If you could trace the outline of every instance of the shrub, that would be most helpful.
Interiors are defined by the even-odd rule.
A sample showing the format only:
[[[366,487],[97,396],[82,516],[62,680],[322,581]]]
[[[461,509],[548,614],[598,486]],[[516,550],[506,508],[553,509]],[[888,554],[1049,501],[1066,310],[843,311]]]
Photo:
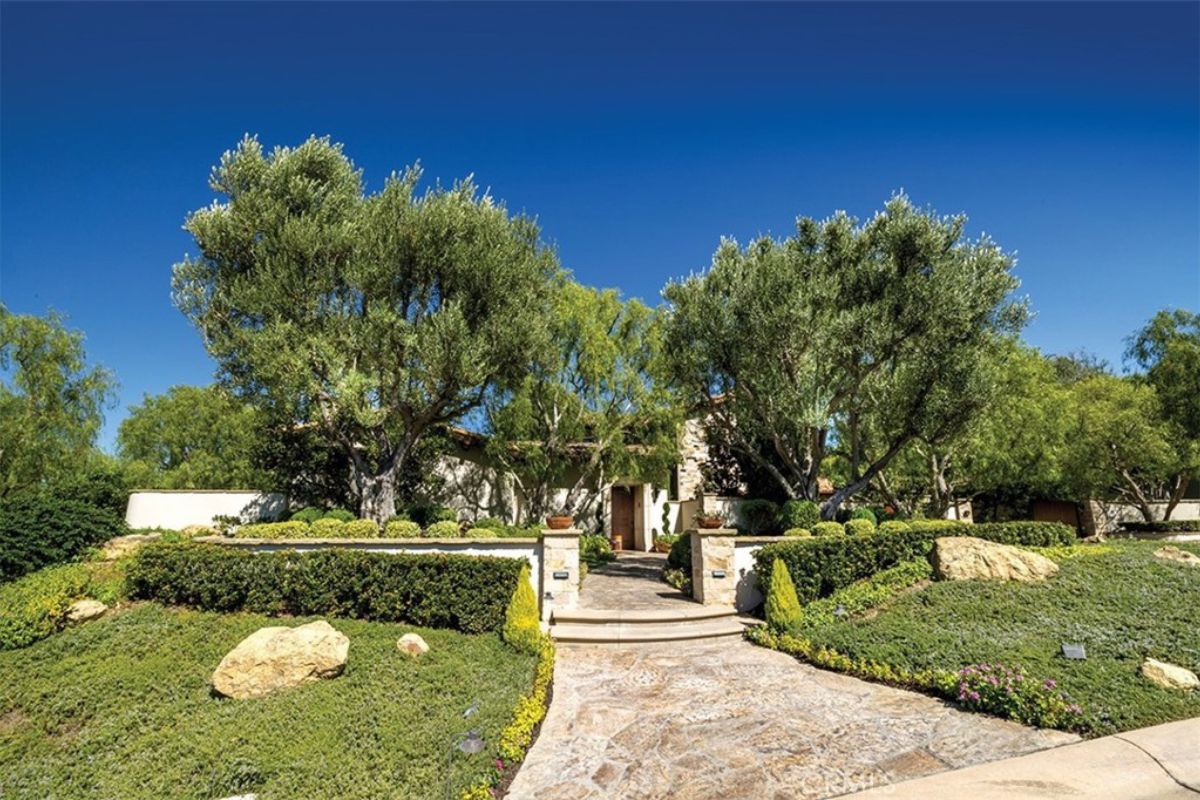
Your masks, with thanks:
[[[1149,522],[1144,521],[1124,522],[1120,526],[1126,531],[1136,533],[1164,533],[1200,531],[1200,520],[1170,520]]]
[[[421,534],[421,528],[416,522],[406,519],[394,517],[386,523],[384,535],[389,538],[418,538]]]
[[[97,546],[111,538],[128,533],[128,529],[122,519],[109,511],[66,497],[47,492],[29,492],[6,500],[0,507],[0,581],[10,580],[48,565],[70,561],[81,557],[88,548]]]
[[[235,538],[285,539],[290,538],[304,538],[310,536],[310,524],[294,519],[285,522],[267,523],[259,523],[240,526],[235,533]]]
[[[326,539],[341,538],[346,537],[346,523],[338,519],[328,517],[324,517],[311,523],[308,534],[314,538]]]
[[[322,518],[327,519],[332,519],[344,522],[351,522],[357,520],[357,515],[343,508],[334,508],[324,513]]]
[[[869,507],[859,507],[854,509],[850,516],[850,520],[869,520],[874,528],[878,523],[878,519],[875,513]]]
[[[476,520],[473,526],[474,528],[497,529],[502,529],[506,527],[504,521],[494,516],[488,516]]]
[[[348,549],[251,553],[223,545],[194,543],[169,544],[155,542],[138,549],[129,566],[126,580],[132,597],[220,612],[247,611],[270,614],[342,616],[454,629],[472,633],[500,629],[523,562],[514,559],[443,554],[387,554]]]
[[[410,507],[407,511],[407,516],[425,528],[437,522],[446,521],[458,521],[458,516],[456,510],[440,505],[418,504]]]
[[[375,521],[367,519],[354,519],[344,523],[343,534],[348,538],[378,538],[380,535],[380,526]]]
[[[801,528],[811,530],[820,520],[819,506],[815,502],[808,500],[788,500],[780,508],[779,523],[780,528],[786,530],[796,528]]]
[[[886,520],[879,524],[877,528],[878,532],[897,532],[908,531],[910,528],[910,524],[899,520]]]
[[[615,558],[610,541],[605,536],[594,534],[586,534],[580,537],[580,560],[590,568],[594,568],[610,562]]]
[[[872,533],[876,528],[875,524],[871,519],[863,518],[852,518],[845,523],[844,528],[845,532],[849,535],[866,535]]]
[[[777,530],[779,511],[778,505],[769,500],[755,499],[746,501],[740,505],[739,514],[745,526],[745,532],[755,536],[768,534]]]
[[[813,526],[812,533],[817,537],[840,536],[846,533],[844,525],[840,523],[831,521],[822,521]]]
[[[471,527],[466,533],[466,538],[499,538],[499,531],[493,528],[479,527]]]
[[[443,520],[432,523],[425,531],[424,536],[427,538],[457,538],[461,536],[460,527],[458,522],[447,520]]]
[[[289,520],[305,523],[311,523],[323,517],[325,513],[321,508],[309,506],[302,509],[294,513],[290,516]]]
[[[668,568],[685,570],[690,576],[692,563],[691,550],[691,536],[682,534],[676,542],[672,544],[667,560]]]
[[[505,641],[520,652],[535,654],[540,648],[542,637],[537,601],[530,580],[530,571],[527,563],[522,561],[517,584],[506,608],[502,636]]]
[[[27,575],[8,584],[0,585],[0,650],[8,650],[27,646],[56,632],[65,626],[67,612],[73,601],[86,595],[90,579],[87,567],[81,564],[69,564],[50,567]]]
[[[769,590],[771,563],[777,557],[785,562],[802,603],[807,603],[902,562],[926,559],[935,539],[947,535],[967,535],[1007,544],[1029,547],[1042,547],[1068,545],[1075,541],[1074,530],[1060,523],[1040,522],[991,523],[972,525],[936,521],[913,523],[908,530],[879,531],[859,536],[820,536],[809,539],[793,539],[767,545],[755,552],[755,568],[765,596]]]
[[[1078,724],[1082,711],[1079,706],[1068,701],[1058,689],[1055,681],[1049,678],[1039,681],[1031,679],[1019,668],[1011,668],[998,664],[979,664],[965,667],[958,672],[957,701],[970,710],[984,711],[1013,719],[1028,725],[1069,729]]]
[[[796,592],[785,563],[780,559],[775,559],[772,564],[772,575],[769,592],[765,602],[765,614],[768,625],[774,630],[780,632],[794,632],[798,627],[802,618],[802,612]]]
[[[810,537],[813,535],[811,531],[805,528],[789,528],[784,533],[784,537]]]

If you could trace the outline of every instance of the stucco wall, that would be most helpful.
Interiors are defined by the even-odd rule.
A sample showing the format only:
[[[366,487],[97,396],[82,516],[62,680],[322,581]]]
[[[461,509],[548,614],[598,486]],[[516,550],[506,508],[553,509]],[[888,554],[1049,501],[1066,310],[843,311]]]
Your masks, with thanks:
[[[735,605],[739,611],[744,612],[754,609],[764,601],[758,582],[755,570],[754,555],[765,544],[782,541],[781,537],[739,537],[735,539],[734,568],[738,577]]]
[[[274,518],[286,509],[286,499],[282,494],[251,491],[136,491],[131,493],[127,504],[126,521],[131,528],[160,528],[178,530],[193,525],[211,525],[215,516],[235,516],[245,523]]]

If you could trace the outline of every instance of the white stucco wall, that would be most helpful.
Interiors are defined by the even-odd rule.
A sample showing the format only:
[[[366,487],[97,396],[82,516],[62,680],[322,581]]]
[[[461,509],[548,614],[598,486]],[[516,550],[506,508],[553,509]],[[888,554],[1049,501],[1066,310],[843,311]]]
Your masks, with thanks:
[[[131,528],[159,528],[177,530],[193,525],[211,525],[215,516],[235,516],[245,523],[274,518],[286,509],[286,499],[282,494],[251,491],[136,491],[131,493],[127,504],[126,521]]]
[[[763,602],[764,598],[759,587],[755,570],[754,555],[765,544],[782,541],[781,537],[739,537],[735,539],[734,554],[734,567],[738,580],[736,591],[735,607],[742,612],[752,610]]]

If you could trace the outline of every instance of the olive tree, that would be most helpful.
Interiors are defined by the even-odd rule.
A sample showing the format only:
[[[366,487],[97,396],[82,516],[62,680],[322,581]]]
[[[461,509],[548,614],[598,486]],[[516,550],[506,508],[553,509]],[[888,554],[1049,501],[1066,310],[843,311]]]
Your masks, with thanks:
[[[865,488],[911,441],[940,442],[958,434],[978,411],[987,395],[982,368],[1007,336],[1019,330],[1028,314],[1023,303],[1009,298],[1017,286],[1013,258],[988,238],[966,240],[963,216],[943,217],[915,208],[904,195],[895,196],[865,224],[841,212],[824,221],[800,217],[795,235],[780,242],[764,236],[744,247],[723,239],[707,271],[667,285],[668,316],[665,351],[673,381],[706,406],[728,441],[769,472],[788,497],[816,500],[821,462],[834,447],[844,452],[849,466],[846,480],[822,506],[822,515],[830,518],[844,500]],[[875,422],[877,448],[868,452],[859,435],[860,421],[868,416]],[[763,455],[759,442],[767,442],[771,455]]]
[[[252,402],[298,426],[311,425],[349,458],[351,489],[363,516],[382,522],[395,512],[395,478],[426,433],[479,407],[490,390],[515,380],[524,371],[541,328],[548,290],[558,271],[556,256],[542,242],[534,220],[509,213],[469,179],[419,192],[420,171],[415,167],[390,176],[378,192],[366,193],[360,170],[329,139],[311,138],[296,148],[277,148],[267,154],[254,138],[246,138],[212,170],[210,185],[223,199],[190,215],[185,224],[200,252],[174,266],[175,303],[198,327],[224,381]]]

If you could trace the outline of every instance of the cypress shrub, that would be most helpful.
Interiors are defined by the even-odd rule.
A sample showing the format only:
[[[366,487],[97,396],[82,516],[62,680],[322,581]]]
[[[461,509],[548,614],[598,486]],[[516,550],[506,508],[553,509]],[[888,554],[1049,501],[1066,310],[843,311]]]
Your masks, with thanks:
[[[796,631],[802,619],[802,611],[795,589],[786,565],[783,560],[777,558],[772,562],[770,588],[765,603],[766,620],[771,629],[780,633]]]
[[[511,646],[521,652],[533,654],[538,652],[542,638],[537,602],[530,583],[530,573],[527,563],[522,563],[517,583],[505,612],[505,619],[502,631],[502,638]]]

